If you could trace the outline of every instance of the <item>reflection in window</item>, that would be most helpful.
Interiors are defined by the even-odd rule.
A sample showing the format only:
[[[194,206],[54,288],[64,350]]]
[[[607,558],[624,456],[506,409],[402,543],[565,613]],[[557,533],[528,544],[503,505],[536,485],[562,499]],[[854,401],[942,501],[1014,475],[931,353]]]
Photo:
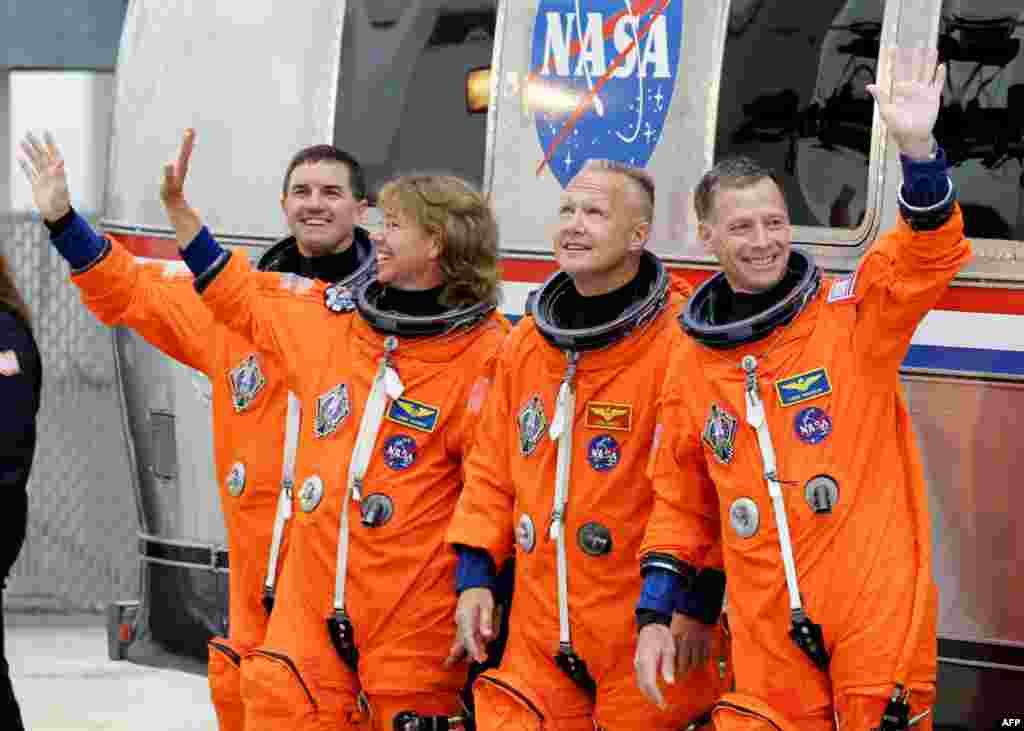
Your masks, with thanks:
[[[479,2],[479,11],[462,12],[463,3],[450,1],[438,3],[394,5],[401,22],[379,22],[375,26],[359,28],[350,13],[346,29],[342,66],[343,82],[336,129],[337,145],[355,153],[366,171],[372,201],[381,184],[395,175],[416,171],[449,172],[460,176],[479,186],[483,182],[487,116],[466,111],[466,82],[469,71],[491,64],[496,18],[496,0]]]
[[[938,45],[940,58],[948,65],[947,82],[935,135],[947,153],[964,211],[967,234],[972,237],[998,239],[1024,239],[1024,50],[1024,11],[1019,0],[946,0],[943,5]]]
[[[810,3],[733,0],[721,79],[715,159],[745,153],[776,169],[782,177],[793,224],[856,229],[865,215],[874,102],[863,87],[875,77],[884,0],[822,0]]]

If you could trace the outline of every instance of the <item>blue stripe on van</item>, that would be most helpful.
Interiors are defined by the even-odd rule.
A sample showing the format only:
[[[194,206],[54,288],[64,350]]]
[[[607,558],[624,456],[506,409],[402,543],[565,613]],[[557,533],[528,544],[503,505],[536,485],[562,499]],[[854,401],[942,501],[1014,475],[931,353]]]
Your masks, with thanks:
[[[1024,352],[927,345],[912,345],[902,366],[906,368],[919,368],[1014,376],[1024,376]]]

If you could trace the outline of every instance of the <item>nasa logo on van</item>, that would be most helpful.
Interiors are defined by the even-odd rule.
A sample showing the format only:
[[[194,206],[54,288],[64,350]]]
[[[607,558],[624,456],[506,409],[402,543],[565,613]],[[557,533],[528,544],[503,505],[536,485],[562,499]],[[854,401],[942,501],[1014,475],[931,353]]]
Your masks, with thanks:
[[[645,168],[660,139],[677,79],[683,26],[683,0],[541,0],[534,29],[529,82],[526,89],[526,103],[533,113],[545,163],[563,187],[576,175],[588,159],[607,159]]]

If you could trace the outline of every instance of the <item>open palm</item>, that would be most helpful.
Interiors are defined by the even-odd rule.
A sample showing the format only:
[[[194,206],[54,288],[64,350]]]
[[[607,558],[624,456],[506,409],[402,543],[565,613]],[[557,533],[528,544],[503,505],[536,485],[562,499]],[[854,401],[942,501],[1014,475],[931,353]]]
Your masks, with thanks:
[[[902,152],[913,157],[923,157],[931,150],[932,131],[938,116],[946,75],[945,65],[937,65],[937,53],[935,49],[922,48],[903,51],[891,48],[888,63],[893,81],[891,90],[884,89],[882,85],[868,85],[867,89],[878,103],[880,115]]]
[[[55,222],[70,210],[70,199],[63,159],[52,135],[47,130],[41,141],[29,131],[20,144],[22,154],[19,158],[19,163],[31,187],[35,203],[44,219]]]

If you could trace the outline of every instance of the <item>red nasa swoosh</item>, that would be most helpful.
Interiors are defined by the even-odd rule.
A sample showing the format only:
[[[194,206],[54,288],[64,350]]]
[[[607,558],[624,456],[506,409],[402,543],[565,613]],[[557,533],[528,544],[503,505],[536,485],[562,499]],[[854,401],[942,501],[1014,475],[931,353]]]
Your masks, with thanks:
[[[538,166],[536,174],[539,177],[554,155],[560,145],[569,135],[578,123],[584,112],[591,105],[594,98],[617,69],[636,47],[639,41],[646,37],[655,21],[666,9],[672,0],[646,0],[643,7],[634,12],[634,16],[641,16],[657,3],[650,18],[637,33],[629,45],[613,59],[605,73],[594,85],[578,106],[549,147],[544,158]],[[627,13],[621,12],[605,23],[602,29],[602,37],[605,41],[614,30],[615,23]],[[570,57],[579,54],[581,47],[580,41],[574,41],[570,47]]]

